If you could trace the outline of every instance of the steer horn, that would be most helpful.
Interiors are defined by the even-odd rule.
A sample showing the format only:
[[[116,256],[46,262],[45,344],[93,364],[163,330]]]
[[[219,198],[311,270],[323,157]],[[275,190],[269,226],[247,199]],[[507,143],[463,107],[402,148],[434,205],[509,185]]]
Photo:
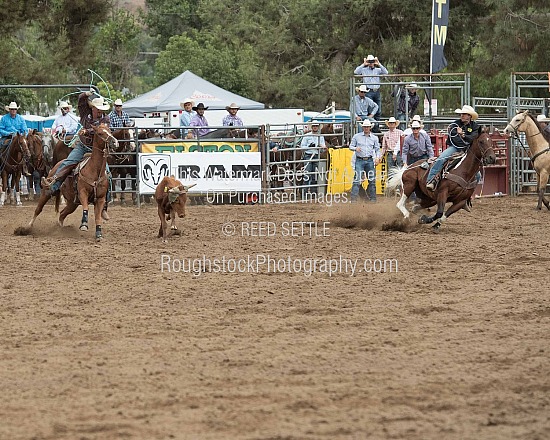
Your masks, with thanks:
[[[191,188],[197,185],[198,184],[191,184],[193,185],[185,186],[184,187],[186,191],[187,191]]]

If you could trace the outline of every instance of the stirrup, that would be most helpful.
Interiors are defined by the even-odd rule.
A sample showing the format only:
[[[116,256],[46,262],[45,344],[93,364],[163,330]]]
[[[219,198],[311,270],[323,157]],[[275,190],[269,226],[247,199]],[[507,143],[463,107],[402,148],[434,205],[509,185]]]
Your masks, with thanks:
[[[434,191],[436,186],[435,181],[435,179],[433,179],[428,183],[426,184],[426,188],[429,190]]]

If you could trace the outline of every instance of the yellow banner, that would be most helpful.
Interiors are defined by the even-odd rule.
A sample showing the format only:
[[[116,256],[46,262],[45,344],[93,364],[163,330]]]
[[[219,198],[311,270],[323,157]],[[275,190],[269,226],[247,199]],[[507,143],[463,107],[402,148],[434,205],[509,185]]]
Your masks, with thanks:
[[[191,141],[181,141],[165,143],[158,143],[142,141],[141,144],[141,149],[142,153],[176,153],[199,152],[258,152],[258,142],[249,141],[245,143],[241,142],[219,141],[205,141],[199,143],[193,140]]]
[[[354,170],[351,163],[353,152],[347,148],[333,149],[329,149],[330,161],[330,167],[328,175],[328,182],[327,193],[334,194],[351,191],[354,175]],[[384,157],[382,161],[376,168],[376,194],[384,194],[386,184],[386,161]],[[366,190],[368,182],[366,179],[362,184]]]

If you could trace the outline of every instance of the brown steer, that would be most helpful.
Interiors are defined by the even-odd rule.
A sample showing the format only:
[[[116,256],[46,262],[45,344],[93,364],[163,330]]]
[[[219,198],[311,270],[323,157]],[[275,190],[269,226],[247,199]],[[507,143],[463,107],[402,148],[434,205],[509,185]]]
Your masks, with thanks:
[[[172,176],[165,176],[158,185],[155,192],[155,197],[158,207],[158,213],[160,218],[161,224],[159,231],[158,236],[163,238],[163,242],[167,243],[167,221],[171,219],[171,230],[174,234],[178,230],[175,224],[176,214],[181,218],[185,217],[185,206],[187,199],[187,193],[188,189],[196,185],[185,186]]]

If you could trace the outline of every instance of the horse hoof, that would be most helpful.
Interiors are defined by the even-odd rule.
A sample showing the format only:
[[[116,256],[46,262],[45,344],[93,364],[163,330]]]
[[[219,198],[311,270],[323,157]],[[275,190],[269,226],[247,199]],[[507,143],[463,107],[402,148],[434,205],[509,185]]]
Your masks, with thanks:
[[[88,231],[88,225],[83,223],[84,224],[81,224],[79,229],[82,231]]]
[[[427,224],[428,222],[428,217],[426,215],[422,215],[418,220],[418,223],[421,224]]]
[[[100,234],[98,235],[96,235],[96,242],[100,242],[103,238],[104,237]]]
[[[441,228],[441,223],[437,222],[439,223],[434,224],[432,227],[432,231],[436,233],[440,232]]]

